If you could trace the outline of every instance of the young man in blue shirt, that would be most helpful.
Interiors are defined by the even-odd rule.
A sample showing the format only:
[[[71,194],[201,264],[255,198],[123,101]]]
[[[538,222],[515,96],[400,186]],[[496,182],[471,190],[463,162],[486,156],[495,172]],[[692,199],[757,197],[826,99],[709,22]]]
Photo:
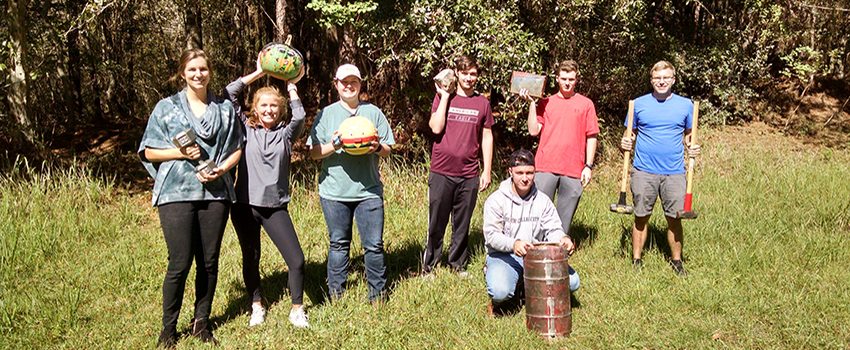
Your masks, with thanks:
[[[678,275],[688,275],[682,262],[683,228],[677,213],[684,209],[686,185],[683,142],[688,141],[691,134],[693,117],[693,104],[691,100],[672,93],[672,86],[675,82],[675,69],[669,62],[659,61],[650,69],[653,92],[635,99],[634,124],[631,137],[626,137],[628,129],[621,140],[621,149],[628,150],[634,149],[635,157],[631,174],[631,188],[633,197],[635,220],[632,231],[633,263],[639,268],[642,264],[642,251],[647,235],[647,225],[656,200],[660,197],[668,226],[667,237],[671,252],[671,266]],[[696,157],[700,152],[700,147],[695,145],[688,148],[688,157]]]

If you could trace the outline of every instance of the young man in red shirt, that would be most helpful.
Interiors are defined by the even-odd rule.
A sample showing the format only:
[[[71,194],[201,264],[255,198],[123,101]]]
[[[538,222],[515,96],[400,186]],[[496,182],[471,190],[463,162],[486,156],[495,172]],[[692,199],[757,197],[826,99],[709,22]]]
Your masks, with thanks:
[[[555,203],[565,233],[569,234],[569,229],[584,187],[588,185],[591,179],[597,142],[596,135],[600,133],[594,103],[588,98],[575,92],[578,70],[578,64],[570,59],[560,63],[556,80],[559,87],[559,93],[542,99],[538,105],[525,89],[519,95],[530,103],[528,118],[528,129],[531,136],[541,136],[536,155],[536,170],[535,183],[539,191],[543,192]]]

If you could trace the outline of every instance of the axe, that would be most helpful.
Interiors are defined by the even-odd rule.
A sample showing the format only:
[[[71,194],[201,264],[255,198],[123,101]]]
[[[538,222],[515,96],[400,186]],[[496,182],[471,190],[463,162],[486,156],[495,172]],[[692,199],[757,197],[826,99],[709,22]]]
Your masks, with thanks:
[[[626,205],[626,191],[628,186],[628,182],[630,154],[630,150],[624,150],[624,157],[622,169],[622,177],[620,189],[619,202],[610,205],[610,211],[621,214],[632,214],[634,210],[633,206]],[[634,111],[634,100],[630,100],[628,109],[627,122],[626,137],[631,139]]]
[[[692,210],[692,197],[693,175],[695,163],[695,159],[693,157],[689,157],[689,163],[687,171],[687,183],[684,207],[684,210],[678,212],[678,219],[696,219],[698,214],[695,210]],[[689,146],[693,146],[697,144],[697,131],[699,107],[699,101],[694,101],[694,106],[692,126],[690,142]]]

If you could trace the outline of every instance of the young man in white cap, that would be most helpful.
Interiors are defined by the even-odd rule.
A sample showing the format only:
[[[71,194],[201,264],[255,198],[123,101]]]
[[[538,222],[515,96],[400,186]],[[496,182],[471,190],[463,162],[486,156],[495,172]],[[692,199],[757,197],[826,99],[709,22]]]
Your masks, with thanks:
[[[360,100],[361,76],[359,69],[351,64],[344,64],[337,69],[334,81],[340,100],[322,109],[315,120],[307,142],[312,159],[322,160],[321,173],[319,179],[319,195],[329,234],[329,246],[327,266],[329,293],[332,301],[342,296],[349,267],[349,253],[352,236],[352,221],[356,222],[363,247],[367,281],[369,286],[368,299],[374,304],[382,302],[386,295],[386,268],[382,238],[384,220],[383,187],[379,172],[380,157],[386,157],[390,155],[394,139],[390,125],[384,114],[374,105]],[[372,143],[368,154],[354,156],[343,151],[338,129],[341,123],[351,116],[366,117],[376,126],[380,140]]]
[[[458,79],[456,93],[450,93],[442,88],[439,84],[435,84],[437,92],[433,102],[429,125],[433,134],[432,143],[431,165],[429,177],[429,215],[428,232],[423,259],[423,273],[430,273],[441,260],[445,231],[450,215],[452,220],[452,232],[448,258],[449,266],[463,275],[467,274],[464,270],[468,257],[468,237],[470,221],[477,201],[477,193],[487,188],[491,181],[493,138],[491,126],[495,123],[489,100],[474,90],[478,77],[479,66],[475,59],[467,56],[461,56],[455,62],[455,69]],[[479,153],[483,159],[483,168],[479,174]]]
[[[568,254],[572,254],[575,248],[571,239],[563,230],[555,207],[549,198],[538,191],[535,182],[535,157],[529,150],[519,149],[511,154],[508,165],[510,177],[501,183],[497,191],[490,195],[484,206],[483,223],[483,232],[487,251],[485,281],[491,301],[488,311],[492,317],[498,313],[499,305],[514,297],[518,283],[523,277],[523,258],[534,243],[543,242],[557,243],[566,248]],[[579,275],[569,266],[570,290],[575,292],[580,286]]]

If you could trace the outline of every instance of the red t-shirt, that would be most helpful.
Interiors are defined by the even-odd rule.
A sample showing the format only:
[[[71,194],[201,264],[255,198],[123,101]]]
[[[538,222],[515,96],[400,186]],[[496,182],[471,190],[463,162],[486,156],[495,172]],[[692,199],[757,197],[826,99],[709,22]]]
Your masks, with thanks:
[[[490,128],[494,123],[494,119],[488,99],[476,93],[470,97],[462,96],[455,94],[450,95],[447,107],[447,115],[445,127],[442,133],[434,135],[432,140],[431,171],[442,175],[462,177],[466,178],[479,176],[479,166],[478,157],[480,149],[480,142],[483,128]],[[432,104],[431,114],[435,113],[439,106],[441,98],[437,93]]]
[[[576,93],[570,98],[565,99],[558,94],[540,100],[537,109],[537,120],[541,124],[540,141],[535,157],[536,171],[545,172],[576,178],[580,177],[585,164],[587,138],[600,133],[594,104],[589,98]]]

